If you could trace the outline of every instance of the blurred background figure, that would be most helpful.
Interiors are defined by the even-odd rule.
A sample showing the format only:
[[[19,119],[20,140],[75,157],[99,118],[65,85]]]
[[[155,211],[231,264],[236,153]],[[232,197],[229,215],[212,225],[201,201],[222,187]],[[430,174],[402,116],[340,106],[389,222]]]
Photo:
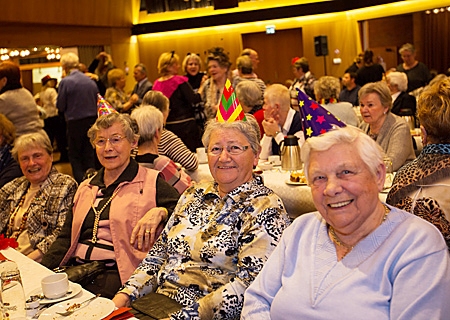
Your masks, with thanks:
[[[148,91],[152,90],[153,84],[148,80],[147,75],[147,69],[145,65],[141,63],[140,63],[135,66],[133,74],[134,78],[137,82],[131,94],[131,98],[134,100],[138,99],[134,106],[139,106],[142,102],[142,100],[144,96]]]
[[[260,62],[258,52],[253,49],[249,48],[245,48],[241,53],[240,57],[244,56],[248,56],[251,60],[252,66],[252,70],[251,77],[254,78],[258,78],[257,74],[255,72],[257,69]],[[238,68],[237,68],[232,71],[232,73],[231,77],[234,78],[239,75],[239,72]]]
[[[25,176],[14,179],[0,189],[0,232],[7,237],[15,238],[19,244],[17,250],[32,259],[40,262],[43,256],[48,250],[59,234],[64,223],[78,185],[73,178],[68,175],[59,173],[52,165],[52,158],[53,149],[46,134],[34,133],[20,136],[16,141],[12,153]]]
[[[170,100],[170,109],[166,124],[167,129],[171,131],[179,137],[192,152],[196,152],[196,148],[201,147],[201,141],[200,130],[195,119],[193,105],[202,101],[201,96],[203,88],[200,88],[196,94],[188,82],[186,77],[178,75],[178,71],[180,66],[178,56],[174,51],[161,54],[158,61],[158,71],[161,77],[154,81],[153,90],[162,92]]]
[[[283,232],[281,240],[257,277],[245,292],[241,319],[334,319],[338,314],[340,319],[444,319],[450,311],[448,296],[450,292],[450,274],[448,249],[441,235],[431,224],[409,213],[382,203],[379,198],[379,193],[384,187],[386,169],[383,159],[383,152],[377,144],[357,128],[348,126],[329,131],[320,136],[308,138],[302,148],[301,153],[306,177],[310,186],[314,203],[318,211],[302,215],[294,220],[293,224]]]
[[[126,85],[125,73],[122,69],[116,68],[108,71],[108,80],[109,86],[106,91],[105,95],[105,99],[119,112],[129,112],[132,107],[138,102],[138,97],[135,95],[130,96],[126,94],[124,90]]]
[[[209,78],[204,83],[203,88],[202,99],[205,104],[205,112],[207,119],[212,119],[216,117],[217,111],[226,81],[229,77],[229,75],[231,64],[228,54],[225,53],[223,48],[219,47],[209,48],[207,55],[206,62]]]
[[[106,89],[110,87],[108,80],[108,72],[114,68],[114,66],[111,55],[106,52],[100,52],[96,57],[91,63],[88,68],[89,72],[96,75],[98,80],[101,83],[98,83],[99,87],[99,92],[103,97],[106,93]]]
[[[360,87],[360,86],[356,84],[356,80],[357,74],[354,72],[346,72],[343,77],[342,80],[343,89],[340,91],[339,98],[340,101],[348,102],[352,104],[354,106],[359,106],[358,94]]]
[[[415,155],[409,125],[401,118],[391,113],[392,103],[392,99],[387,83],[381,82],[368,83],[359,90],[360,111],[363,121],[360,125],[360,128],[381,146],[386,155],[391,161],[393,165],[393,171],[397,171],[401,166],[415,158]]]
[[[385,72],[384,68],[379,64],[373,61],[374,56],[373,51],[369,50],[364,51],[364,57],[363,59],[364,65],[357,70],[357,74],[356,83],[361,87],[368,83],[380,81],[382,80]]]
[[[323,76],[318,79],[315,83],[314,90],[317,101],[320,104],[327,110],[330,112],[341,121],[348,125],[358,126],[358,121],[356,113],[352,104],[348,102],[342,102],[338,100],[339,95],[340,91],[340,86],[339,79],[335,77],[329,76]]]
[[[161,111],[154,106],[146,105],[142,105],[132,111],[131,118],[137,122],[139,138],[138,143],[138,152],[135,159],[142,166],[160,171],[165,181],[176,189],[181,195],[191,184],[191,178],[184,171],[181,167],[179,169],[177,166],[172,160],[165,156],[158,154],[158,146],[160,142],[163,128],[163,115]]]
[[[14,179],[23,175],[18,163],[12,156],[11,151],[15,138],[15,128],[11,121],[4,115],[0,113],[0,188],[4,186],[8,182]]]
[[[266,86],[264,82],[260,79],[256,78],[252,75],[253,73],[253,67],[252,62],[249,56],[244,55],[237,58],[236,64],[237,64],[238,75],[235,77],[233,77],[233,88],[237,88],[236,87],[241,81],[245,81],[246,80],[255,82],[259,87],[260,89],[261,95],[261,99],[263,99],[264,92],[266,88]]]
[[[291,101],[291,106],[294,110],[299,111],[298,102],[298,93],[297,89],[301,90],[314,100],[315,100],[314,89],[314,84],[316,79],[309,69],[309,65],[308,60],[304,57],[296,57],[292,59],[292,70],[295,78],[292,84],[289,89],[290,93]]]
[[[57,107],[60,112],[64,114],[66,120],[69,156],[73,174],[76,181],[80,183],[88,169],[96,168],[96,156],[87,136],[88,129],[95,123],[97,116],[97,98],[98,88],[94,81],[83,73],[79,71],[79,59],[77,55],[70,52],[61,56],[60,63],[66,75],[61,81],[59,86],[57,102]]]
[[[450,79],[445,79],[440,82],[436,83],[422,93],[418,100],[417,116],[421,125],[422,139],[424,147],[419,156],[413,161],[405,165],[397,172],[387,198],[387,203],[412,213],[434,224],[442,233],[450,250],[450,199],[448,195],[448,188],[450,184]]]
[[[63,115],[60,115],[56,105],[57,99],[57,92],[56,88],[57,84],[57,79],[53,78],[49,75],[47,75],[41,79],[42,87],[40,94],[40,103],[46,114],[46,118],[44,120],[44,128],[53,146],[53,142],[55,139],[60,155],[58,162],[68,162],[69,160],[68,155],[66,129],[65,120],[63,119]]]
[[[393,102],[393,105],[391,111],[393,113],[404,118],[410,126],[412,130],[416,127],[416,98],[410,95],[406,92],[408,81],[406,74],[402,72],[389,72],[386,76],[386,82],[389,88]]]
[[[42,134],[46,134],[43,129],[43,125],[39,115],[33,95],[26,89],[22,87],[20,69],[18,65],[9,61],[0,63],[0,113],[4,114],[13,124],[16,130],[16,136],[20,136],[27,133],[41,132]]]
[[[358,69],[362,67],[364,64],[364,53],[359,53],[357,57],[355,57],[354,61],[345,71],[345,73],[357,73]]]
[[[410,43],[406,43],[398,50],[404,63],[397,65],[397,71],[406,73],[408,80],[408,86],[406,90],[407,93],[411,92],[428,84],[431,79],[431,76],[428,67],[423,63],[416,60],[416,51],[414,46]]]
[[[160,141],[158,147],[158,154],[166,156],[175,162],[181,164],[181,166],[188,170],[196,170],[198,167],[198,159],[196,154],[188,149],[180,138],[172,132],[163,127]],[[152,91],[147,92],[142,102],[142,105],[150,105],[159,109],[163,115],[163,121],[165,125],[169,112],[169,99],[160,92],[151,90]]]
[[[264,133],[264,128],[262,122],[264,119],[264,111],[262,107],[264,102],[261,96],[261,92],[260,88],[254,81],[244,80],[239,83],[235,88],[236,96],[240,103],[245,113],[249,113],[253,115],[257,121],[260,128],[261,137]]]
[[[182,70],[184,71],[189,83],[196,94],[206,79],[206,73],[202,71],[201,72],[202,66],[201,60],[198,54],[192,53],[188,53],[184,59],[182,65]],[[204,105],[203,101],[193,104],[194,112],[194,116],[200,130],[200,134],[202,135],[204,130],[204,126],[206,121],[206,116],[204,110]]]

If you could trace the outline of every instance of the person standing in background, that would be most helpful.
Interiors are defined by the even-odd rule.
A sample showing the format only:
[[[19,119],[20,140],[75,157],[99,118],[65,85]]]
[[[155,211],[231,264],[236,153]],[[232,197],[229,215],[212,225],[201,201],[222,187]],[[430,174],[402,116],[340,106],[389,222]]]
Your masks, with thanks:
[[[47,75],[41,79],[42,87],[40,94],[40,101],[43,109],[45,110],[46,116],[44,120],[44,128],[52,145],[55,138],[60,154],[60,158],[58,162],[68,162],[67,138],[65,131],[65,125],[61,125],[61,118],[56,107],[57,95],[56,87],[57,83],[57,79],[53,78],[49,75]]]
[[[95,168],[95,153],[87,135],[89,128],[95,123],[97,116],[97,97],[98,89],[95,82],[78,70],[79,60],[78,56],[73,53],[67,53],[62,56],[60,62],[67,76],[60,81],[57,103],[57,109],[65,114],[67,125],[67,131],[69,151],[69,158],[75,180],[79,183],[83,180],[84,175],[87,170],[91,168]]]
[[[152,90],[153,84],[148,80],[147,75],[147,69],[145,65],[141,63],[140,63],[135,66],[133,74],[134,78],[135,79],[137,83],[134,88],[132,92],[131,98],[133,101],[137,99],[137,102],[135,102],[135,106],[139,106],[142,102],[142,100],[144,96],[148,91]]]
[[[431,76],[428,67],[424,63],[417,61],[415,56],[416,52],[415,48],[411,43],[406,43],[398,50],[404,63],[397,65],[397,71],[403,72],[407,74],[408,80],[408,86],[406,92],[408,93],[417,89],[426,86],[431,79]]]
[[[291,101],[291,107],[298,112],[299,108],[298,95],[298,89],[304,92],[315,101],[314,88],[314,84],[316,79],[309,69],[309,65],[308,60],[304,57],[296,57],[292,59],[292,70],[295,78],[292,84],[289,89],[290,93]]]
[[[377,82],[382,80],[385,72],[384,68],[378,63],[374,63],[373,59],[374,55],[372,50],[366,50],[364,53],[364,65],[358,69],[357,74],[356,83],[361,87],[368,83],[373,82]]]
[[[39,113],[33,96],[29,91],[22,87],[20,69],[18,65],[9,61],[4,62],[0,63],[0,113],[4,114],[14,125],[16,129],[16,135],[17,137],[27,133],[39,132],[45,134],[42,123],[39,117]]]

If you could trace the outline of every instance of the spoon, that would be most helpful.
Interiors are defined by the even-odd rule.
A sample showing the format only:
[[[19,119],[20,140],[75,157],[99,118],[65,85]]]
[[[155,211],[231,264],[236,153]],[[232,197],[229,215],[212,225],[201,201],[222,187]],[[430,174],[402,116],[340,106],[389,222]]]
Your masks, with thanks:
[[[66,311],[62,312],[55,312],[58,314],[64,316],[68,316],[75,312],[76,311],[86,306],[92,301],[100,296],[102,294],[97,294],[97,295],[86,300],[80,303],[75,303],[67,308],[66,307]]]

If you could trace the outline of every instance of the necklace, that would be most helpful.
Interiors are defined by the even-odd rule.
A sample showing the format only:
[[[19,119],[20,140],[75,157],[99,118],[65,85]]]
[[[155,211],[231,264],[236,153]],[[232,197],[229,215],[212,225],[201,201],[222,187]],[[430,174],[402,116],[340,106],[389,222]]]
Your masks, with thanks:
[[[93,202],[91,199],[91,206],[95,214],[95,218],[93,228],[92,243],[96,243],[98,239],[97,238],[97,237],[99,222],[101,214],[104,210],[111,202],[113,199],[117,194],[120,189],[120,187],[118,187],[104,205],[102,207],[98,212],[96,208],[95,207]]]
[[[331,240],[337,245],[346,249],[346,251],[343,256],[342,258],[343,258],[355,247],[350,245],[349,245],[340,240],[338,236],[337,236],[334,228],[330,225],[329,226],[329,233],[331,237]],[[379,225],[380,225],[386,220],[388,213],[389,215],[390,209],[386,205],[382,205],[384,206],[384,211],[385,211],[381,221]],[[365,236],[361,239],[365,238]]]
[[[12,237],[14,228],[14,221],[17,214],[23,205],[27,192],[25,192],[22,196],[18,204],[15,208],[10,218],[8,228],[6,235],[8,237]],[[17,240],[18,237],[23,230],[24,230],[26,221],[28,216],[28,210],[26,211],[22,217],[22,220],[19,229],[14,237]]]

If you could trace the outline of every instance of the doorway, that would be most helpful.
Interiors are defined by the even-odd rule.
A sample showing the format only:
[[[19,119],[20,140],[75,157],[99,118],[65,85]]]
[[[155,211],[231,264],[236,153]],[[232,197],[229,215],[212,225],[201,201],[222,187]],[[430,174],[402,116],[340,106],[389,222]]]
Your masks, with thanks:
[[[295,57],[302,57],[303,53],[302,28],[296,28],[294,29],[276,30],[275,34],[267,34],[264,32],[241,34],[242,40],[243,48],[252,48],[258,52],[260,63],[256,72],[259,78],[268,84],[275,83],[285,84],[287,80],[293,79],[293,74],[291,68],[291,60]]]

